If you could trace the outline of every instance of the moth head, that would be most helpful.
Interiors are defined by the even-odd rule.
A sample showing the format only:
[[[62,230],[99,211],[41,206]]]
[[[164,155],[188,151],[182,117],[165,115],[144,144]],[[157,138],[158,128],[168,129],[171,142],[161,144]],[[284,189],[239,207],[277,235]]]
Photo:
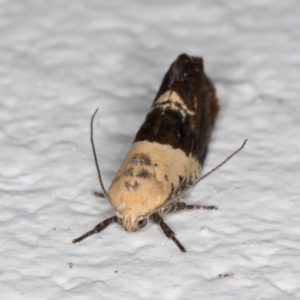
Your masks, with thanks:
[[[118,211],[117,210],[116,215],[118,219],[118,223],[123,226],[125,230],[130,232],[134,232],[146,226],[147,224],[147,217],[139,215],[136,214],[134,210],[129,209],[125,209],[125,210],[121,212]]]
[[[121,167],[115,177],[108,191],[108,195],[115,210],[119,222],[124,228],[127,231],[133,232],[146,226],[147,222],[147,216],[165,199],[164,186],[161,179],[157,180],[156,176],[157,170],[156,171],[157,165],[151,159],[147,153],[134,150],[130,150]]]
[[[147,180],[144,178],[121,176],[116,176],[109,189],[108,195],[115,210],[119,223],[123,226],[126,231],[134,232],[146,226],[148,217],[153,213],[151,212],[161,205],[166,198],[166,192],[162,183],[158,181],[153,175],[151,180]],[[139,169],[133,169],[133,175],[140,173]],[[149,168],[149,174],[151,173]]]

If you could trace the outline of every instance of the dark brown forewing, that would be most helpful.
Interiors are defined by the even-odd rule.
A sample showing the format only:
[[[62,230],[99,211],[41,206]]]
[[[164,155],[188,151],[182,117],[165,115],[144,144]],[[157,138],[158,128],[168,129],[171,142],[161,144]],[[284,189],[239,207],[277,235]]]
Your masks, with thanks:
[[[135,141],[147,141],[170,145],[176,149],[178,148],[184,151],[188,156],[191,152],[199,161],[202,165],[205,156],[208,143],[218,110],[218,106],[214,88],[209,78],[205,75],[202,58],[195,57],[191,57],[185,54],[181,54],[170,67],[164,78],[162,83],[153,103],[154,104],[161,95],[168,91],[177,93],[183,100],[189,112],[193,112],[193,114],[188,113],[184,114],[181,110],[173,110],[170,108],[163,109],[159,106],[155,107],[147,116],[136,136]],[[175,105],[183,107],[179,102]]]

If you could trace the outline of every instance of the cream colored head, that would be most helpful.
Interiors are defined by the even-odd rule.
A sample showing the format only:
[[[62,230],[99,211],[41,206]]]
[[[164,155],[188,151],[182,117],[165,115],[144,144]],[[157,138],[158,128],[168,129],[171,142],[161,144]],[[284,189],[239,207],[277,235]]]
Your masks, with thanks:
[[[130,173],[130,176],[118,173],[109,190],[109,196],[114,207],[120,224],[123,226],[125,230],[133,232],[144,227],[147,223],[147,217],[158,207],[164,202],[168,194],[165,190],[165,186],[155,177],[155,172],[152,167],[148,166],[147,168],[138,166],[134,167],[134,168],[130,166],[126,168],[125,173]],[[140,177],[142,173],[143,177]]]
[[[125,176],[116,176],[109,190],[109,196],[113,205],[114,205],[119,222],[123,226],[125,230],[133,232],[144,227],[147,223],[147,217],[158,207],[165,201],[167,193],[163,184],[159,182],[149,170],[148,173],[148,179],[133,176],[129,178]],[[140,170],[136,173],[139,174]]]

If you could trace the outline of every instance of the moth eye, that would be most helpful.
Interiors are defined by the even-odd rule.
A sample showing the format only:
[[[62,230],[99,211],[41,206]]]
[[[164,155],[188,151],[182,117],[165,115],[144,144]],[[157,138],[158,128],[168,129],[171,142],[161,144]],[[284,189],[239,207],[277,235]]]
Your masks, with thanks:
[[[137,226],[139,229],[145,227],[147,223],[147,219],[144,219],[140,221],[137,223]]]
[[[121,225],[123,225],[123,219],[117,217],[117,222]]]

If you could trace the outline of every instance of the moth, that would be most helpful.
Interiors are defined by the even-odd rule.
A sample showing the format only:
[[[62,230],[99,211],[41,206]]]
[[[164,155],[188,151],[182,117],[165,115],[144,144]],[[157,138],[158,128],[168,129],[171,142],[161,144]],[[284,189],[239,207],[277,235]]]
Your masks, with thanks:
[[[246,140],[241,147],[230,155],[219,165],[200,178],[202,166],[206,155],[211,134],[219,108],[215,89],[212,83],[205,73],[202,58],[181,54],[171,65],[165,76],[144,122],[137,133],[130,149],[111,184],[107,193],[104,188],[94,146],[93,135],[93,122],[97,109],[91,120],[91,140],[98,176],[103,193],[115,210],[115,215],[103,221],[92,230],[78,238],[73,240],[73,244],[79,242],[91,235],[100,232],[112,223],[117,222],[127,231],[134,232],[146,226],[149,219],[160,226],[167,237],[173,240],[182,252],[186,252],[184,246],[179,242],[171,228],[163,220],[161,213],[171,213],[184,210],[199,209],[213,210],[218,208],[213,205],[209,206],[197,204],[193,205],[187,204],[182,200],[183,196],[187,191],[224,164],[244,147]],[[96,196],[101,196],[101,193],[95,193]]]

